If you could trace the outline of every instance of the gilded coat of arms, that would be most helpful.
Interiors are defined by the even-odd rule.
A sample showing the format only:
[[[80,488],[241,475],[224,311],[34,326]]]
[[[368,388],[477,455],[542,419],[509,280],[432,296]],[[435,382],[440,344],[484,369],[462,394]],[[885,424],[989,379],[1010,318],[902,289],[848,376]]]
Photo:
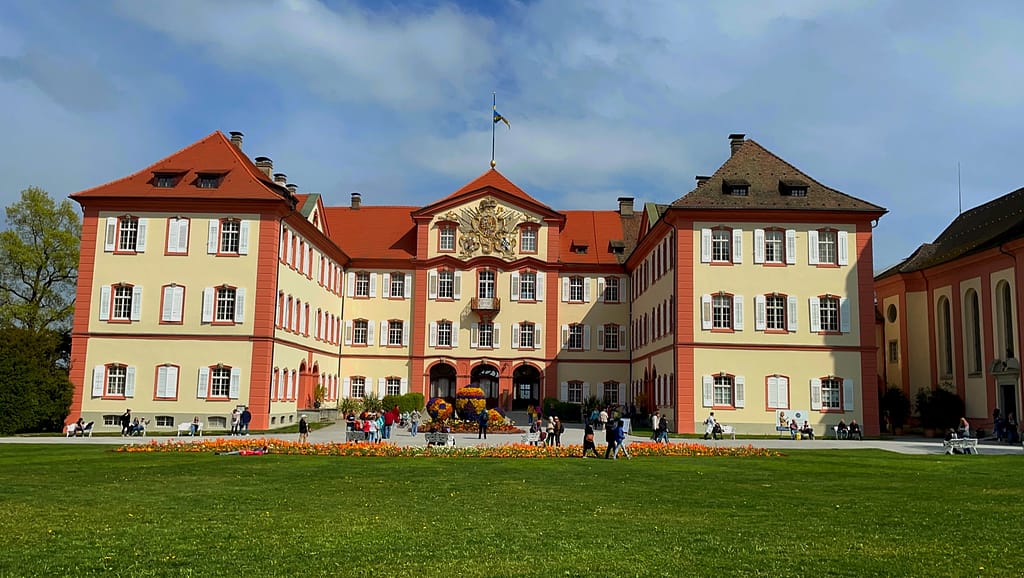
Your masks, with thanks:
[[[509,259],[513,258],[517,242],[516,228],[519,222],[524,219],[523,215],[500,206],[492,199],[485,199],[475,208],[471,207],[461,208],[458,215],[450,213],[444,218],[459,222],[459,255],[463,258],[470,258],[478,252],[483,255],[497,254]]]

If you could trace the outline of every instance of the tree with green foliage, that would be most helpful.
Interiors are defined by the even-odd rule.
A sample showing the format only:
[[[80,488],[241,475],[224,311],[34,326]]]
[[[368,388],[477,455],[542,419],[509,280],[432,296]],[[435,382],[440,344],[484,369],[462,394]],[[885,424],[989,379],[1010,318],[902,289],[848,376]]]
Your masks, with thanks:
[[[7,229],[0,231],[0,327],[16,327],[35,332],[55,331],[65,333],[71,330],[81,235],[81,221],[69,201],[65,199],[57,205],[45,190],[30,186],[21,193],[20,200],[6,208]]]
[[[0,435],[40,431],[60,431],[72,400],[72,387],[66,371],[61,367],[61,334],[51,330],[37,331],[16,327],[0,328],[0,386]]]

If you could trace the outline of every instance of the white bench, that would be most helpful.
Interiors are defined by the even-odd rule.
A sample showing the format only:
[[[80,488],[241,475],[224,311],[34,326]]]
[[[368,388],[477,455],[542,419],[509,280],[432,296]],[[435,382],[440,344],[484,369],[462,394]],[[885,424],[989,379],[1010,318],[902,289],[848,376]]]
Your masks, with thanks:
[[[443,446],[444,447],[448,446],[455,447],[456,443],[455,437],[446,432],[426,432],[424,435],[427,445]]]
[[[978,454],[977,446],[978,438],[955,438],[953,439],[944,441],[943,446],[946,454],[953,454],[956,448],[965,454]]]
[[[80,429],[79,429],[76,423],[68,424],[66,428],[66,437],[91,437],[93,430],[93,426],[94,422],[90,422]]]
[[[729,436],[734,440],[736,439],[736,434],[734,426],[728,425],[721,425],[722,433],[722,437]]]
[[[541,441],[540,436],[540,432],[527,432],[521,436],[521,443],[532,445],[539,445]]]
[[[186,422],[178,425],[177,432],[177,437],[186,434],[191,435],[193,423],[191,422]],[[202,437],[203,423],[199,422],[201,423],[196,424],[196,434]]]

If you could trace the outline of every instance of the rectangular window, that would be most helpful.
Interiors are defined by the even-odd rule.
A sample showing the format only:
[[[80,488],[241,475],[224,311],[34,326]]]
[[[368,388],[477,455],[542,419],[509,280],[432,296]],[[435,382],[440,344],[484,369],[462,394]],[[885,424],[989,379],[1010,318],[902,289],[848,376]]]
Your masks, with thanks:
[[[403,321],[395,321],[393,320],[388,322],[388,346],[402,346],[403,326]]]
[[[219,245],[221,254],[239,254],[240,232],[240,222],[236,220],[222,220],[220,224],[220,243]]]
[[[156,427],[174,427],[174,420],[173,416],[156,416]]]
[[[221,287],[216,288],[215,315],[215,322],[222,323],[232,323],[235,321],[236,289],[228,287]]]
[[[536,301],[536,273],[532,272],[525,272],[520,274],[520,288],[519,301]]]
[[[478,272],[478,298],[485,299],[492,299],[495,295],[495,272],[490,270],[483,270]]]
[[[454,273],[451,271],[438,271],[438,291],[437,295],[438,299],[454,299]]]
[[[175,186],[177,178],[175,175],[167,174],[157,174],[154,180],[154,186],[158,188],[171,188]]]
[[[570,381],[568,384],[568,398],[566,401],[569,403],[583,403],[583,384],[579,381]]]
[[[819,299],[820,307],[820,332],[840,332],[840,327],[839,319],[840,311],[840,302],[839,298],[831,297],[823,297]]]
[[[126,393],[127,371],[127,366],[116,366],[112,365],[107,367],[106,396],[123,397]]]
[[[715,375],[714,378],[714,406],[733,406],[733,378],[730,376]]]
[[[111,320],[128,321],[131,319],[131,315],[133,304],[133,286],[121,285],[114,288],[112,315]]]
[[[478,324],[478,346],[481,348],[492,348],[494,341],[493,337],[494,327],[493,323],[487,322],[482,322]]]
[[[838,243],[837,236],[837,231],[831,230],[818,231],[818,264],[838,264],[838,256],[837,247]]]
[[[389,377],[386,381],[385,395],[396,396],[401,395],[401,379],[394,377]]]
[[[213,189],[218,187],[221,179],[220,175],[208,175],[200,174],[197,179],[196,184],[199,189]]]
[[[605,278],[604,299],[605,303],[616,303],[620,301],[619,278],[615,276],[610,276]]]
[[[444,225],[440,227],[439,238],[439,251],[446,252],[450,252],[455,250],[455,228],[449,225]]]
[[[405,275],[401,273],[395,272],[390,274],[390,298],[403,298],[405,294]]]
[[[367,272],[359,272],[355,274],[355,297],[369,297],[370,293],[370,274]]]
[[[368,328],[369,322],[366,320],[355,320],[353,323],[353,332],[352,341],[354,345],[367,345],[368,333]]]
[[[166,253],[169,254],[183,255],[188,253],[189,230],[190,220],[187,218],[167,218],[167,234]]]
[[[766,330],[787,330],[786,316],[787,300],[786,296],[776,296],[770,295],[765,297]]]
[[[570,278],[569,283],[569,302],[584,302],[584,278],[582,277],[575,276]]]
[[[532,228],[525,228],[521,230],[520,241],[520,252],[525,253],[537,253],[537,230]]]
[[[712,251],[711,260],[714,262],[732,262],[732,257],[731,250],[733,241],[731,229],[714,229],[712,232]]]
[[[610,381],[603,384],[604,397],[603,400],[605,404],[617,403],[619,398],[619,390],[620,384],[614,381]]]
[[[841,380],[834,378],[821,379],[821,401],[823,410],[842,410],[841,389]]]
[[[775,229],[770,229],[764,231],[765,239],[765,243],[764,247],[766,263],[783,263],[785,259],[784,249],[785,245],[784,231]]]
[[[734,301],[731,295],[714,295],[712,298],[712,329],[732,329],[733,325],[732,320],[732,309]]]
[[[121,217],[119,220],[119,230],[117,251],[135,252],[137,247],[138,237],[139,222],[138,218],[130,217]]]
[[[364,398],[366,393],[365,382],[365,377],[351,377],[351,396],[355,398]]]
[[[451,321],[440,321],[437,325],[437,347],[452,347],[452,330],[453,326]]]
[[[569,326],[568,341],[567,348],[571,350],[583,350],[584,334],[584,326],[579,324],[574,324]]]
[[[897,340],[892,340],[888,342],[888,359],[890,363],[898,363],[899,359],[899,349]]]
[[[609,351],[618,351],[620,347],[619,338],[619,327],[615,324],[608,324],[604,326],[604,350]]]
[[[522,323],[520,326],[520,337],[519,341],[520,349],[533,349],[536,347],[535,342],[535,324],[531,323]]]
[[[231,375],[231,368],[217,367],[211,369],[210,378],[210,397],[217,398],[229,398]]]

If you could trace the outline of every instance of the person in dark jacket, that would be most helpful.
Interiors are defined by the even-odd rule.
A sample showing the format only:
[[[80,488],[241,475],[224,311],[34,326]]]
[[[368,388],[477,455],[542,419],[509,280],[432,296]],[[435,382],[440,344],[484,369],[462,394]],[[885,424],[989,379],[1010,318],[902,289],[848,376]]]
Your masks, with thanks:
[[[605,455],[605,459],[611,458],[617,444],[616,421],[613,420],[608,422],[605,427],[605,432],[607,447]]]
[[[242,435],[241,432],[244,431],[245,435],[249,435],[249,425],[252,419],[252,415],[250,411],[248,406],[246,406],[243,411],[241,415],[240,422],[240,428],[239,435]]]
[[[306,415],[302,415],[298,424],[299,439],[299,443],[308,443],[309,426]]]
[[[120,424],[122,428],[121,435],[126,436],[130,434],[131,424],[132,424],[131,411],[129,407],[125,412],[120,419]]]
[[[587,458],[588,449],[596,458],[601,456],[596,452],[595,435],[594,428],[588,420],[585,427],[585,432],[583,440],[583,458]]]
[[[482,440],[487,438],[487,433],[489,417],[489,411],[486,409],[484,409],[479,416],[478,421],[478,438],[479,440],[482,436]]]

